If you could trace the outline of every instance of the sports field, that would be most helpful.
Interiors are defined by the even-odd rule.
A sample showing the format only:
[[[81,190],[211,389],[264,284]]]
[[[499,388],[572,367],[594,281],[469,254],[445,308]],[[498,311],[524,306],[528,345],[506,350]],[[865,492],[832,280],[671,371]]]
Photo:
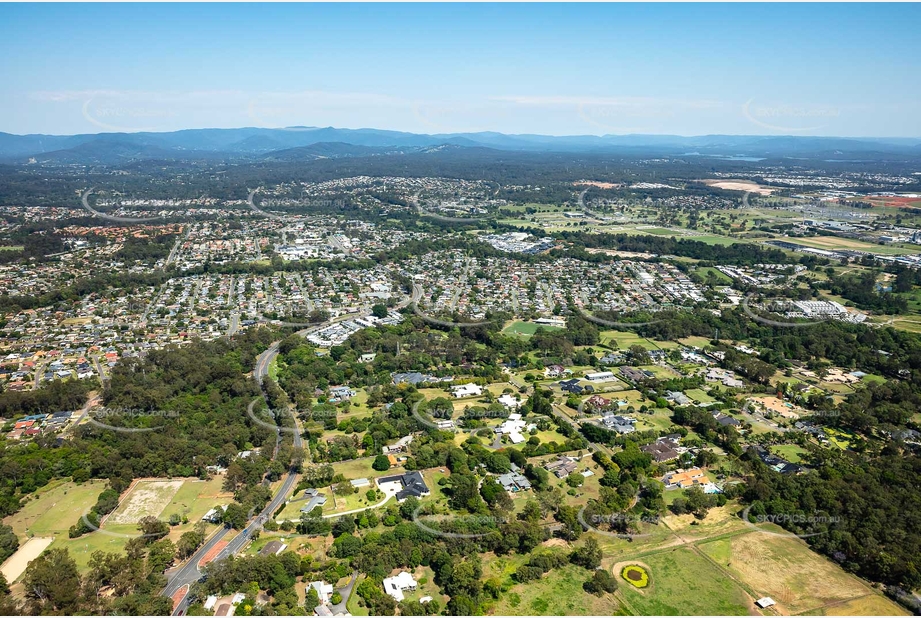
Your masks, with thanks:
[[[99,495],[106,487],[106,481],[94,480],[79,484],[68,481],[57,480],[36,491],[19,512],[4,518],[4,523],[11,526],[22,543],[27,535],[55,537],[62,534],[66,537],[69,527],[77,522],[82,514],[88,512],[96,502]]]
[[[534,334],[539,327],[547,331],[551,331],[562,330],[562,327],[553,326],[538,324],[531,322],[515,321],[501,330],[505,334],[509,334],[523,336],[530,336]]]

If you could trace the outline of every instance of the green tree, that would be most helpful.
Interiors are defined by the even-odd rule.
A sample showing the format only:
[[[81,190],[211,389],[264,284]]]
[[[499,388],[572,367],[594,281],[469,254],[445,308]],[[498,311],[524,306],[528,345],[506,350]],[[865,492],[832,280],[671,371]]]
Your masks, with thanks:
[[[390,463],[388,457],[382,454],[375,457],[375,458],[372,464],[372,468],[377,471],[385,471],[390,469]]]

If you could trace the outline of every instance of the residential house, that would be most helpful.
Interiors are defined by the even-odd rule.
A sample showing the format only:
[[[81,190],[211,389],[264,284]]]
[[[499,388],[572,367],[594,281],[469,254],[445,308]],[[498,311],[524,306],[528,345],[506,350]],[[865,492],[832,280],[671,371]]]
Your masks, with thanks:
[[[483,391],[482,387],[476,384],[471,383],[452,387],[452,391],[454,398],[461,398],[475,396],[481,396]]]
[[[601,418],[602,424],[608,428],[621,434],[626,434],[636,432],[635,423],[637,422],[635,418],[612,414],[608,414]]]
[[[654,460],[658,463],[662,463],[673,460],[678,458],[680,454],[678,450],[679,446],[677,440],[667,437],[657,439],[654,443],[643,445],[640,450],[651,455]]]
[[[324,605],[330,602],[330,599],[334,591],[333,585],[321,580],[322,581],[313,581],[308,584],[307,589],[312,588],[317,591],[320,603]]]
[[[548,463],[544,466],[547,471],[552,473],[559,478],[563,478],[576,471],[577,467],[577,462],[567,457],[561,457],[558,459]]]
[[[420,498],[431,494],[420,471],[411,471],[403,474],[378,478],[377,483],[380,488],[386,492],[387,488],[396,491],[396,498],[398,502],[402,502],[411,497]]]
[[[414,591],[417,587],[417,583],[409,572],[402,571],[395,576],[383,579],[383,583],[384,591],[398,602],[401,602],[404,598],[403,591],[407,590]]]
[[[531,489],[531,482],[523,475],[517,471],[514,471],[501,475],[496,478],[497,481],[507,492],[512,493]]]
[[[288,546],[284,543],[277,540],[273,540],[266,544],[263,548],[259,550],[259,555],[262,556],[277,555],[284,551]]]

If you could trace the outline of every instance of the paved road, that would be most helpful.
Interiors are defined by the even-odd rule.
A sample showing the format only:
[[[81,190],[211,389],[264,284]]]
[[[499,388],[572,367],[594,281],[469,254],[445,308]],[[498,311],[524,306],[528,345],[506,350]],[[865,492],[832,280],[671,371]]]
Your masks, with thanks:
[[[246,528],[229,542],[214,560],[221,560],[242,550],[249,543],[252,532],[260,529],[263,523],[269,519],[282,504],[295,486],[299,475],[291,469],[285,480],[270,502],[260,514],[249,522]],[[186,563],[170,576],[169,583],[161,594],[170,597],[186,585],[190,585],[203,577],[197,565],[207,553],[229,533],[229,529],[221,528],[213,534],[199,550]],[[271,363],[278,353],[279,342],[274,342],[256,360],[253,375],[260,387]],[[296,333],[302,337],[321,329],[337,321],[354,316],[341,316],[340,318],[312,326]],[[184,614],[190,603],[190,597],[187,593],[174,609],[173,615]],[[421,289],[414,286],[412,298],[403,300],[397,307],[403,307],[417,300],[421,294]],[[293,443],[295,447],[302,447],[303,443],[299,431],[294,431]],[[343,594],[344,600],[348,599],[347,595]],[[354,579],[349,586],[354,584]]]
[[[347,604],[358,576],[359,573],[356,569],[353,573],[348,584],[345,586],[337,590],[341,595],[342,599],[341,603],[329,606],[331,612],[335,615],[345,614],[348,613]]]
[[[233,538],[223,550],[213,560],[219,561],[244,549],[249,542],[254,531],[260,530],[262,526],[284,502],[286,498],[296,485],[299,475],[292,468],[283,483],[272,499],[260,513],[247,524],[246,528]],[[199,561],[230,532],[228,528],[221,528],[196,552],[188,562],[172,575],[168,585],[161,594],[170,597],[187,584],[191,584],[201,579],[202,574],[198,567]],[[254,375],[260,386],[268,372],[268,368],[278,351],[279,342],[275,342],[257,358]],[[191,602],[187,593],[174,609],[173,615],[183,614]],[[299,431],[292,433],[295,448],[303,445]]]

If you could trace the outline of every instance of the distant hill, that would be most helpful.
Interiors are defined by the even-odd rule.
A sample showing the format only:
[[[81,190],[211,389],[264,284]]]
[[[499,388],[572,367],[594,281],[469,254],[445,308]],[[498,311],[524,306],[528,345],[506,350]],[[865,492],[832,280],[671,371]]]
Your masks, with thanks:
[[[306,160],[328,157],[344,157],[403,154],[445,146],[525,152],[590,153],[621,155],[700,155],[705,156],[788,157],[854,159],[903,157],[916,158],[921,155],[921,139],[809,137],[797,136],[742,136],[712,135],[687,137],[667,135],[550,136],[527,134],[511,135],[489,132],[427,135],[367,128],[353,129],[306,127],[271,129],[249,127],[234,129],[195,129],[161,133],[111,133],[65,136],[0,134],[0,162],[25,163],[31,159],[48,164],[94,163],[113,164],[146,159],[189,160],[193,159]]]

